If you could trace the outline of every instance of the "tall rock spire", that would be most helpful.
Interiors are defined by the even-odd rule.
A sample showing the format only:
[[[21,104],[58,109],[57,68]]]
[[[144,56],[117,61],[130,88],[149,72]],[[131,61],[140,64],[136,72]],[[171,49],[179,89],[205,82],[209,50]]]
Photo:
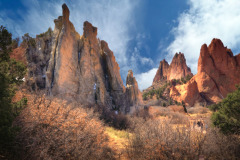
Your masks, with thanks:
[[[132,70],[129,70],[128,73],[126,81],[126,97],[128,105],[127,105],[128,107],[126,108],[126,112],[130,112],[132,107],[134,110],[134,108],[139,106],[142,105],[143,101],[142,103],[142,95],[139,89],[138,90],[138,85],[136,80],[134,76],[133,78],[133,74]]]

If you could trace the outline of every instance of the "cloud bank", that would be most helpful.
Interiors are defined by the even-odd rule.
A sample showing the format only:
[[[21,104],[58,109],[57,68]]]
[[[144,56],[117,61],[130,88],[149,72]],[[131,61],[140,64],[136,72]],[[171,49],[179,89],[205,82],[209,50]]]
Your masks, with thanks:
[[[179,25],[175,28],[173,28],[172,33],[174,37],[174,41],[169,45],[167,49],[168,55],[168,61],[172,59],[172,58],[176,52],[183,52],[187,60],[187,63],[195,74],[197,71],[197,64],[200,51],[201,45],[205,43],[209,45],[213,38],[219,38],[223,41],[224,45],[230,48],[234,51],[239,51],[240,49],[240,1],[238,0],[189,0],[190,9],[180,15],[178,19]]]

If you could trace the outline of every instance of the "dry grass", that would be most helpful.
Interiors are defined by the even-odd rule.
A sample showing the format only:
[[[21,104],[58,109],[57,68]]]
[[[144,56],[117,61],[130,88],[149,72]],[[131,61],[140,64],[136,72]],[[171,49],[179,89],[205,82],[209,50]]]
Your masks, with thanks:
[[[191,107],[187,109],[188,113],[191,114],[205,114],[209,112],[210,112],[208,108],[199,106],[197,107]]]
[[[186,126],[173,125],[169,121],[151,120],[139,122],[134,130],[133,135],[129,140],[129,144],[126,150],[129,159],[198,159],[201,157],[208,159],[239,159],[240,157],[239,151],[240,147],[239,138],[232,136],[226,136],[219,133],[217,129],[208,128],[207,131],[199,130]]]
[[[106,133],[109,137],[109,141],[108,145],[116,154],[115,158],[118,159],[127,159],[127,156],[125,152],[124,152],[126,147],[128,144],[128,140],[131,135],[132,137],[131,133],[128,132],[124,130],[118,130],[112,127],[106,127]]]
[[[79,105],[56,99],[48,99],[43,96],[37,96],[33,99],[31,99],[28,107],[24,109],[19,118],[17,119],[15,125],[21,126],[21,131],[17,137],[17,142],[20,146],[21,150],[20,155],[21,159],[114,159],[114,153],[108,146],[108,136],[104,133],[105,131],[102,122],[98,120],[97,116],[90,110],[83,109]]]

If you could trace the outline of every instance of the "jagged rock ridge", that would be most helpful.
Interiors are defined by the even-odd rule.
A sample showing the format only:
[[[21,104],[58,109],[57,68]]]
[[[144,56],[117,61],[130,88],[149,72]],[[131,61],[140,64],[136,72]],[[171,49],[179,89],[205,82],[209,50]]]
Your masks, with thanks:
[[[54,31],[49,35],[43,35],[43,37],[35,39],[36,45],[34,46],[27,46],[26,52],[29,70],[29,74],[27,81],[36,86],[32,89],[44,89],[48,95],[57,96],[67,99],[71,99],[76,100],[82,104],[89,106],[97,104],[106,106],[111,109],[122,111],[122,112],[129,111],[130,106],[140,104],[137,98],[141,98],[140,93],[138,89],[136,80],[134,81],[133,90],[138,91],[137,95],[130,95],[136,93],[133,92],[126,91],[121,78],[118,65],[112,52],[105,41],[102,41],[97,38],[97,28],[88,22],[84,22],[83,29],[83,35],[81,36],[77,33],[73,25],[69,20],[70,12],[66,4],[63,4],[62,9],[63,11],[61,16],[54,20],[55,26]],[[126,100],[126,95],[132,97],[136,96],[134,102]],[[37,79],[40,79],[41,83],[37,83]]]
[[[154,78],[153,83],[154,84],[162,80],[166,80],[169,81],[173,79],[180,79],[185,77],[188,75],[192,76],[191,69],[187,66],[185,56],[184,58],[184,54],[180,52],[181,53],[176,53],[172,60],[171,64],[169,65],[167,61],[165,59],[161,61],[157,72]]]
[[[228,93],[232,92],[236,89],[235,85],[240,83],[240,54],[234,56],[231,50],[224,46],[220,39],[213,39],[210,45],[208,47],[206,44],[202,45],[200,52],[200,56],[198,62],[198,72],[187,84],[181,85],[176,86],[171,88],[170,94],[173,99],[180,101],[185,101],[188,105],[192,106],[198,102],[208,104],[220,102],[223,98],[227,96]]]

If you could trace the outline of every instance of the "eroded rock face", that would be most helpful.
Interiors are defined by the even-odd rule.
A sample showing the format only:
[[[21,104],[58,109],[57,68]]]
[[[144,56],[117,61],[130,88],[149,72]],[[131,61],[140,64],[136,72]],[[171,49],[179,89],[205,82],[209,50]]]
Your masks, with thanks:
[[[63,16],[58,17],[58,19],[54,20],[55,24],[55,28],[53,34],[53,39],[50,59],[49,64],[46,75],[47,75],[46,84],[47,89],[50,94],[55,95],[67,95],[72,96],[76,94],[78,90],[78,84],[76,83],[78,80],[77,76],[78,72],[77,73],[78,57],[78,42],[80,38],[79,34],[75,30],[73,24],[69,20],[69,9],[65,4],[62,6],[63,10]]]
[[[153,84],[156,83],[161,80],[167,80],[169,66],[168,62],[164,59],[165,60],[160,61],[159,67],[153,81]]]
[[[173,96],[177,101],[177,97],[172,94],[178,92],[178,100],[182,100],[192,106],[194,103],[201,102],[205,101],[206,104],[216,103],[218,102],[236,89],[235,85],[240,83],[240,65],[239,54],[234,57],[231,50],[224,46],[220,39],[213,39],[210,45],[208,47],[206,44],[202,45],[198,62],[198,73],[186,84],[181,86],[177,86],[171,89],[171,96]],[[189,96],[193,96],[195,100],[188,99]],[[196,85],[191,85],[194,83]]]
[[[86,106],[94,106],[96,105],[105,106],[110,109],[117,110],[125,113],[131,105],[139,104],[139,99],[141,99],[140,92],[138,89],[136,80],[134,79],[133,89],[128,90],[127,94],[120,75],[119,66],[114,56],[113,52],[109,49],[108,44],[104,41],[100,41],[97,37],[97,28],[87,21],[83,25],[83,35],[81,36],[77,33],[73,25],[69,20],[70,13],[68,7],[64,4],[62,7],[62,16],[60,16],[54,20],[55,26],[54,31],[50,30],[45,33],[39,35],[35,38],[27,37],[29,43],[25,43],[25,48],[19,48],[13,53],[21,51],[25,52],[28,68],[27,85],[28,85],[35,90],[41,89],[46,91],[47,95],[60,97],[66,99],[75,100]],[[130,95],[136,98],[131,99],[131,104],[126,99],[126,94]]]
[[[165,61],[165,59],[161,61],[157,72],[154,78],[153,83],[154,84],[160,81],[170,81],[174,79],[179,79],[184,78],[188,75],[193,76],[192,72],[191,74],[191,69],[187,66],[186,61],[186,60],[183,53],[176,53],[170,65]]]
[[[169,81],[173,79],[180,79],[186,77],[188,75],[193,76],[192,72],[191,74],[191,69],[187,66],[186,61],[186,60],[183,53],[179,52],[181,53],[176,53],[169,67],[168,73],[167,80],[169,80]]]
[[[60,16],[55,22],[55,28],[53,34],[53,42],[50,61],[49,62],[49,66],[47,70],[47,89],[50,94],[54,96],[61,96],[79,101],[81,104],[91,106],[96,104],[103,105],[115,110],[125,111],[126,104],[124,100],[125,96],[125,88],[122,81],[119,70],[119,67],[112,52],[105,41],[100,41],[97,37],[97,28],[90,23],[86,21],[83,26],[83,35],[81,36],[76,32],[74,27],[69,20],[70,13],[66,5],[63,5],[63,16]]]
[[[53,41],[52,35],[52,31],[50,28],[46,33],[39,35],[38,35],[34,38],[29,37],[28,40],[22,42],[21,46],[18,48],[25,48],[25,50],[24,54],[26,58],[28,73],[26,77],[25,76],[27,85],[33,90],[44,89],[45,89],[46,85],[46,71],[48,67],[52,45],[52,39]]]
[[[126,81],[126,96],[128,107],[126,108],[126,112],[130,112],[132,106],[133,107],[137,107],[141,105],[142,103],[142,95],[139,89],[138,90],[138,85],[136,80],[134,76],[133,78],[133,74],[132,70],[129,70],[128,73]]]

